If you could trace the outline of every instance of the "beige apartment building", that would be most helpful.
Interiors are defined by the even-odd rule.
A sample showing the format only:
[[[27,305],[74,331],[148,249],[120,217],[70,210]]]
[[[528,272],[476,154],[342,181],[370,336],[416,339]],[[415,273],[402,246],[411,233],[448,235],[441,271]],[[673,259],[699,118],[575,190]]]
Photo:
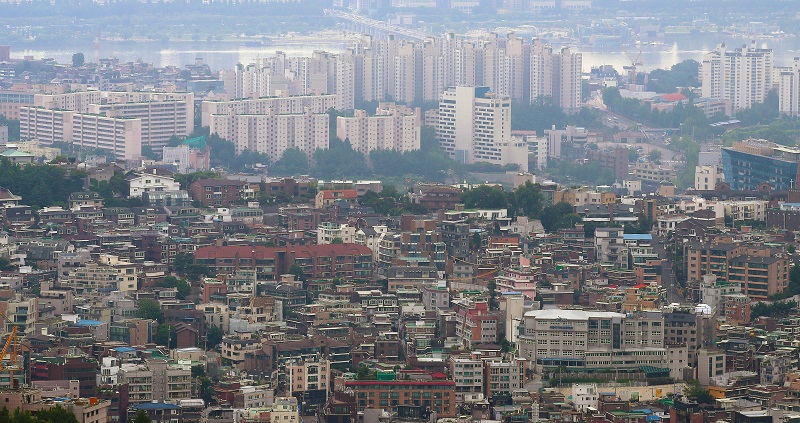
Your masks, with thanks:
[[[313,114],[324,114],[330,109],[336,107],[336,95],[302,95],[287,97],[272,97],[253,99],[242,99],[226,101],[202,101],[201,106],[201,125],[211,127],[213,115],[266,115],[303,114],[309,112]]]
[[[79,295],[92,292],[97,293],[107,293],[114,291],[132,292],[138,290],[138,279],[135,263],[121,261],[117,256],[102,254],[98,262],[87,263],[85,267],[78,267],[71,271],[65,280],[62,280],[62,285],[71,288]]]
[[[190,367],[167,362],[166,360],[149,360],[144,364],[138,364],[122,363],[118,375],[120,384],[129,384],[129,399],[132,404],[156,401],[172,401],[182,399],[188,399],[192,397],[192,380]]]
[[[523,319],[524,332],[520,337],[520,356],[528,360],[527,365],[540,371],[562,367],[578,370],[619,369],[617,370],[637,369],[641,366],[666,367],[666,350],[664,344],[664,317],[660,311],[648,311],[628,314],[600,311],[549,309],[526,312]]]
[[[287,149],[297,148],[310,156],[318,149],[327,149],[329,145],[329,116],[323,112],[314,114],[310,110],[304,113],[294,114],[274,114],[270,111],[265,114],[241,114],[231,115],[219,114],[210,116],[210,132],[234,143],[238,154],[246,149],[268,155],[273,162],[279,160]]]
[[[46,144],[57,142],[71,143],[86,148],[102,148],[113,152],[116,159],[129,160],[140,158],[142,145],[148,145],[156,149],[162,148],[173,135],[181,137],[187,136],[192,132],[194,123],[194,99],[192,93],[149,93],[86,91],[60,94],[35,94],[33,106],[20,107],[20,130],[22,139],[36,140]]]
[[[341,116],[337,118],[336,132],[339,139],[349,141],[353,149],[366,155],[373,150],[393,150],[401,152],[416,150],[420,148],[421,113],[419,108],[414,109],[392,103],[380,103],[374,116],[368,116],[366,110],[355,110],[354,116],[350,117]]]

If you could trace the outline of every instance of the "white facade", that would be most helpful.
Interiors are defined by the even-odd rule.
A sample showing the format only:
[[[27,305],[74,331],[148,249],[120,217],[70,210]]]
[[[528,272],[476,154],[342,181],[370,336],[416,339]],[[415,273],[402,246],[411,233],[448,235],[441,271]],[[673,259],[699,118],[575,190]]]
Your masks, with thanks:
[[[97,115],[85,114],[71,111],[48,109],[33,107],[20,107],[20,137],[24,140],[35,140],[47,145],[56,142],[66,142],[85,148],[98,148],[110,151],[117,160],[131,160],[138,159],[141,155],[141,141],[142,121],[138,119],[116,118]]]
[[[285,96],[253,99],[243,99],[227,101],[202,101],[201,106],[201,125],[206,126],[212,126],[212,115],[265,115],[269,114],[276,115],[313,113],[314,114],[323,114],[336,106],[336,95],[307,95]]]
[[[509,97],[497,97],[486,87],[455,87],[447,90],[440,101],[437,133],[440,143],[446,152],[457,161],[466,164],[484,162],[500,165],[517,164],[521,171],[528,171],[527,146],[520,141],[515,141],[511,134],[511,103]]]
[[[158,175],[154,173],[142,173],[130,179],[129,182],[130,187],[129,196],[135,198],[141,198],[144,192],[155,191],[173,191],[180,190],[180,184],[174,180],[174,178],[164,175]]]
[[[298,114],[279,114],[211,115],[210,120],[210,132],[218,135],[222,138],[232,142],[235,146],[237,153],[248,150],[268,155],[273,162],[279,160],[287,149],[296,148],[306,153],[309,157],[318,149],[327,149],[329,145],[329,116],[323,113],[315,114],[309,112]]]
[[[338,224],[331,222],[325,222],[318,227],[317,232],[317,245],[328,244],[332,244],[334,240],[339,240],[343,243],[355,243],[356,228],[345,224]]]
[[[722,170],[716,166],[696,166],[695,175],[695,182],[694,189],[700,191],[704,191],[715,190],[716,184],[724,181],[724,174]]]
[[[768,93],[773,87],[773,68],[774,64],[773,50],[758,48],[753,40],[750,46],[745,45],[732,51],[725,51],[725,44],[718,45],[716,49],[706,54],[703,58],[701,66],[702,97],[726,100],[729,104],[727,114],[731,114],[759,103],[763,103]]]
[[[566,112],[576,112],[582,105],[582,54],[573,52],[568,48],[563,48],[555,54],[552,47],[535,38],[530,48],[529,77],[529,99],[531,103],[536,103],[541,97],[550,97],[554,103],[562,108]]]
[[[520,355],[538,369],[564,366],[578,369],[619,368],[636,368],[643,366],[665,367],[666,359],[666,351],[664,347],[664,320],[661,312],[643,312],[629,315],[611,312],[551,309],[526,312],[524,316],[524,334],[520,336]]]
[[[724,208],[725,215],[732,217],[734,221],[748,220],[761,221],[766,221],[766,212],[768,208],[768,201],[754,200],[736,201],[732,200],[730,201],[724,201],[720,202]]]
[[[135,119],[139,121],[138,133],[134,134],[120,134],[118,127],[114,139],[127,135],[126,141],[132,144],[130,150],[135,150],[135,143],[149,145],[156,149],[162,148],[172,136],[186,137],[192,132],[194,124],[194,93],[138,92],[84,91],[62,94],[35,94],[33,108],[58,111],[57,115],[62,117],[63,134],[59,137],[55,132],[49,136],[43,134],[42,142],[60,141],[80,143],[85,146],[90,146],[93,135],[97,132],[97,139],[112,138],[111,134],[101,134],[111,121],[102,118],[116,118],[115,124],[119,127],[125,119]],[[37,138],[38,133],[48,130],[37,126],[38,122],[28,121],[24,124],[31,139]],[[75,126],[71,133],[68,125],[71,121],[86,121],[95,126],[86,128]],[[131,159],[138,158],[140,149],[126,157],[117,158]],[[25,115],[28,120],[34,115],[29,110]],[[56,124],[52,122],[53,130],[57,130]]]
[[[791,66],[780,70],[777,73],[778,81],[779,109],[779,113],[794,117],[800,116],[800,58],[795,58]]]
[[[420,140],[421,118],[419,109],[413,109],[391,103],[381,103],[376,112],[376,116],[368,116],[365,110],[355,110],[353,117],[337,117],[336,129],[337,137],[341,140],[348,140],[353,149],[366,155],[373,150],[393,150],[401,152],[416,150],[420,149]]]

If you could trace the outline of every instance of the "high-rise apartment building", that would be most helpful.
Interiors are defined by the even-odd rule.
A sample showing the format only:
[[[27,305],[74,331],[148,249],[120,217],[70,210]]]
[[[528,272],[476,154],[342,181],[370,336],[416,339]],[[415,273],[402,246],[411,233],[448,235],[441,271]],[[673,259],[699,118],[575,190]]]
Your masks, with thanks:
[[[500,165],[517,164],[520,171],[528,171],[527,146],[522,142],[513,138],[511,132],[511,100],[507,97],[498,96],[487,87],[453,87],[445,91],[440,102],[437,135],[442,146],[447,153],[461,163],[470,163],[485,162]]]
[[[779,79],[778,81],[779,109],[779,113],[794,117],[800,115],[800,58],[795,58],[791,66],[786,68],[781,69],[777,75]]]
[[[336,95],[299,95],[295,96],[272,97],[255,99],[245,99],[226,101],[202,101],[201,106],[201,126],[211,126],[213,115],[264,115],[271,114],[275,115],[311,113],[316,114],[326,113],[330,108],[336,108]]]
[[[296,148],[310,156],[318,149],[327,149],[329,145],[329,115],[322,113],[314,114],[310,112],[294,114],[271,114],[212,115],[210,121],[210,133],[217,134],[222,138],[232,142],[236,148],[236,152],[240,153],[246,149],[252,151],[268,155],[273,162],[279,160],[287,149]]]
[[[366,35],[354,43],[352,47],[339,54],[317,51],[310,57],[288,57],[283,52],[246,66],[239,64],[235,69],[221,72],[220,76],[229,97],[235,100],[263,100],[271,96],[283,97],[305,95],[330,95],[334,97],[332,107],[342,110],[351,110],[357,102],[394,100],[403,103],[438,101],[448,86],[487,86],[500,97],[507,97],[516,102],[532,102],[541,96],[552,97],[552,101],[568,112],[576,111],[581,106],[581,55],[567,48],[554,52],[552,48],[536,40],[532,43],[512,33],[507,35],[490,34],[480,39],[466,39],[450,33],[439,37],[429,37],[421,41],[399,40],[391,36],[381,39]],[[203,124],[207,126],[207,114],[204,110]]]
[[[376,149],[393,150],[401,152],[416,150],[420,149],[420,142],[421,114],[419,109],[414,109],[392,103],[380,103],[374,116],[368,116],[366,110],[355,110],[353,117],[337,117],[336,133],[339,139],[349,141],[353,149],[364,154]]]
[[[732,51],[727,51],[724,44],[720,44],[715,49],[704,56],[701,65],[702,97],[725,100],[728,104],[727,110],[728,114],[750,107],[754,104],[763,103],[768,93],[772,88],[774,62],[772,49],[758,48],[754,42],[749,46],[745,45]]]
[[[20,135],[22,140],[36,140],[44,144],[51,144],[55,142],[63,142],[70,143],[83,148],[98,148],[112,152],[116,160],[131,160],[139,158],[141,154],[141,139],[142,123],[141,119],[118,118],[87,114],[70,111],[25,106],[20,108]]]
[[[20,107],[20,131],[22,139],[34,139],[44,143],[67,142],[86,148],[98,148],[112,151],[117,159],[136,159],[140,157],[142,144],[158,150],[164,147],[172,136],[188,136],[194,129],[194,98],[192,93],[111,92],[107,91],[84,91],[61,94],[34,94],[34,106]]]

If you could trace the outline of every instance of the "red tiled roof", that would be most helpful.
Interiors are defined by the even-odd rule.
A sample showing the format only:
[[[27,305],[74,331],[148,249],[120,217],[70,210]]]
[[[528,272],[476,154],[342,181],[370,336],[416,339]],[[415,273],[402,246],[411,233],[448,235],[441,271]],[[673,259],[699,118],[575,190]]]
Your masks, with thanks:
[[[447,380],[427,381],[382,381],[373,380],[369,381],[346,381],[345,386],[363,386],[378,385],[401,386],[412,386],[416,385],[429,386],[439,386],[443,385],[450,386],[455,386],[455,382]]]
[[[279,252],[283,252],[291,254],[295,257],[299,257],[357,255],[371,255],[372,251],[367,247],[362,245],[344,243],[346,244],[334,244],[301,246],[279,247],[249,246],[207,246],[199,248],[195,251],[195,258],[200,259],[226,258],[229,257],[250,257],[254,255],[259,259],[268,258],[274,258]]]
[[[680,93],[673,93],[669,94],[665,94],[658,96],[664,101],[672,102],[677,101],[682,101],[687,100],[686,96]]]
[[[356,190],[323,190],[323,199],[329,200],[330,199],[354,199],[358,196]]]

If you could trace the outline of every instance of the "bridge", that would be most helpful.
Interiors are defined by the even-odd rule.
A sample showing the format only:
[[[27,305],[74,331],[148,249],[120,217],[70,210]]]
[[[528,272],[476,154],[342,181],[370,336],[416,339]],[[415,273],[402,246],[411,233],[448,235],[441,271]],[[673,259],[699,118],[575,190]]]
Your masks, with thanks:
[[[324,13],[328,16],[345,21],[348,24],[355,30],[361,32],[375,35],[384,34],[392,34],[402,38],[406,38],[421,41],[432,36],[424,32],[395,25],[354,14],[331,9],[325,9]]]

